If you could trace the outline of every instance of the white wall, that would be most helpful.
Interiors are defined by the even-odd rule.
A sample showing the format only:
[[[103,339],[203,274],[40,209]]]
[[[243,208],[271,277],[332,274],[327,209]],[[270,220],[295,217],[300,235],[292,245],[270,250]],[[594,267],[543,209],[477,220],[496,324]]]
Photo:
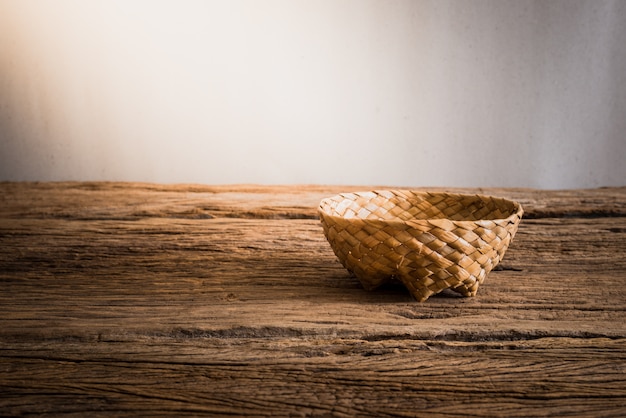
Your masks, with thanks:
[[[504,186],[567,188],[626,185],[626,1],[580,0],[549,1],[273,0],[0,0],[0,180],[121,180],[154,182],[379,184],[403,186]]]

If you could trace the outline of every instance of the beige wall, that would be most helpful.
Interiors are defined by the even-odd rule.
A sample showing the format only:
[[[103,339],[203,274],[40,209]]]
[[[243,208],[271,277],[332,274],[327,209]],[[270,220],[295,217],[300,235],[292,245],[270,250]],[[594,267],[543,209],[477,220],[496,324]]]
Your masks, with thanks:
[[[214,1],[172,0],[0,0],[0,180],[112,180],[213,183],[311,183],[376,184],[407,186],[510,186],[560,188],[626,185],[626,1],[578,0],[551,1],[235,0]]]

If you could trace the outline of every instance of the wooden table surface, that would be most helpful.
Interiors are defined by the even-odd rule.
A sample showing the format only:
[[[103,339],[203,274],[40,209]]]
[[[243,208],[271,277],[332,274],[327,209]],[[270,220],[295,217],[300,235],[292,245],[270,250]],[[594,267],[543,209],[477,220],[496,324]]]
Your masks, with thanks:
[[[306,186],[296,187],[167,185],[129,183],[0,183],[0,416],[38,415],[91,416],[179,416],[183,415],[288,416],[626,416],[626,188],[559,191],[516,189],[447,189],[459,192],[493,194],[521,201],[526,211],[517,235],[498,269],[490,274],[473,299],[446,292],[419,304],[401,287],[390,286],[368,293],[340,266],[324,237],[316,212],[319,200],[338,192],[372,188]]]

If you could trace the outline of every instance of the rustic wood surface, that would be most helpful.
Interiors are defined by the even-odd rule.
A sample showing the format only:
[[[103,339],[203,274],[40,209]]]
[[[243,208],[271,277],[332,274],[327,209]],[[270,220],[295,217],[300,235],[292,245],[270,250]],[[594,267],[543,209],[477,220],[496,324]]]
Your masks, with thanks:
[[[305,186],[296,187],[167,185],[128,183],[0,183],[0,415],[129,416],[233,415],[238,416],[626,416],[626,188],[560,191],[512,189],[447,189],[500,195],[521,201],[526,212],[517,236],[498,269],[491,273],[475,298],[463,298],[449,291],[421,303],[415,302],[402,287],[390,286],[368,293],[339,265],[323,235],[315,210],[321,198],[343,191],[373,188]]]

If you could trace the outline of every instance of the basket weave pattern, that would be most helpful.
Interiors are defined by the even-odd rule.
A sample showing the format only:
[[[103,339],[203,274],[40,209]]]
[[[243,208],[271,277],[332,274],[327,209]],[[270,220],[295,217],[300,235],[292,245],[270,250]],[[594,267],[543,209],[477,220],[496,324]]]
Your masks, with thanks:
[[[516,232],[523,213],[522,205],[505,199],[478,195],[418,192],[403,190],[386,190],[342,194],[322,200],[319,209],[320,218],[326,237],[339,260],[345,268],[355,275],[366,289],[371,290],[393,279],[399,279],[419,302],[445,289],[451,289],[465,296],[474,296],[487,275],[501,260]]]

